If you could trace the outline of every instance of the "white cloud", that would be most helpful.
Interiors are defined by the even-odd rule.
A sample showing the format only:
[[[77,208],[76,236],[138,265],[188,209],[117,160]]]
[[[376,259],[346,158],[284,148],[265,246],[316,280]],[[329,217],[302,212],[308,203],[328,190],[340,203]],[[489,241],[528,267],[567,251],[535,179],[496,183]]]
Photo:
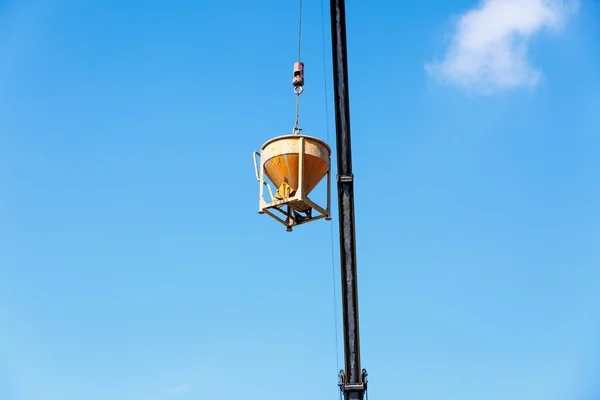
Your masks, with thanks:
[[[541,78],[541,72],[530,65],[527,59],[528,42],[535,35],[546,29],[557,31],[564,26],[567,18],[578,9],[578,0],[484,0],[481,4],[458,17],[451,43],[443,61],[438,63],[430,63],[425,66],[427,71],[441,82],[456,84],[479,91],[488,92],[499,89],[523,86],[535,86]]]

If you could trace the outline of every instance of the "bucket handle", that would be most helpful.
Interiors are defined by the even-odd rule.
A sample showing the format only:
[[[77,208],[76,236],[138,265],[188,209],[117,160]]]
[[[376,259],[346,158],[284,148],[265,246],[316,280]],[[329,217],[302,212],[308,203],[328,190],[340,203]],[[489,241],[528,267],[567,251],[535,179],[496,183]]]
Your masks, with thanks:
[[[257,154],[260,159],[260,153],[256,151],[253,154],[253,158],[255,170],[256,179],[259,181],[260,181],[258,169],[257,158]]]
[[[255,170],[255,174],[258,181],[260,182],[260,179],[258,170],[257,155],[260,160],[260,153],[256,151],[254,152],[253,153],[253,158]],[[270,198],[271,196],[271,201],[275,201],[275,196],[274,198],[273,192],[270,185],[266,182],[263,182],[264,186],[266,186],[269,192]]]

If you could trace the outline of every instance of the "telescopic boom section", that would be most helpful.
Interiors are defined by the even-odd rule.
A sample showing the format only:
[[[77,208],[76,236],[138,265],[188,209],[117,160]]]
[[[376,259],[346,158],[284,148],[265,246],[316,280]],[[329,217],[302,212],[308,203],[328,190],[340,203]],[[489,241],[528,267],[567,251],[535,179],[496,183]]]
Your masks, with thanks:
[[[354,211],[354,195],[351,146],[346,36],[345,11],[345,0],[330,0],[334,87],[336,134],[336,143],[338,174],[337,179],[338,195],[342,297],[344,341],[344,352],[345,370],[340,372],[340,387],[346,400],[363,400],[366,389],[366,371],[361,370],[360,359],[360,351],[356,249]]]

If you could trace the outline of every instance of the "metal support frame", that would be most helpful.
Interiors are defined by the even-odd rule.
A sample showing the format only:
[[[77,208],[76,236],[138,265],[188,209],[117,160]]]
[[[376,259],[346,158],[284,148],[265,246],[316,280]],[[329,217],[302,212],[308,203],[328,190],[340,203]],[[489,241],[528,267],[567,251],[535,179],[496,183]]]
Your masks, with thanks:
[[[338,173],[337,180],[338,193],[340,244],[340,253],[343,320],[344,352],[344,362],[345,368],[340,375],[340,388],[346,400],[363,400],[367,385],[365,370],[361,370],[360,351],[357,269],[354,206],[354,193],[352,165],[347,56],[346,35],[345,0],[330,0],[330,14],[331,20],[333,75],[336,130],[336,144]]]
[[[305,140],[304,136],[299,139],[298,175],[298,187],[293,196],[284,199],[278,200],[274,195],[270,185],[265,179],[264,166],[264,162],[259,152],[254,152],[254,159],[256,176],[260,186],[259,195],[259,214],[267,214],[287,227],[286,231],[291,232],[293,227],[324,218],[331,221],[331,171],[330,158],[328,161],[328,168],[326,176],[327,182],[327,205],[325,209],[320,206],[313,201],[305,194],[303,182],[304,178],[304,162]],[[264,187],[267,187],[271,202],[266,202],[264,198]],[[299,209],[298,205],[307,205],[310,207],[306,212]],[[319,215],[313,215],[313,211],[317,211]],[[260,161],[257,165],[256,158],[258,156]],[[281,214],[283,218],[275,214],[277,213]],[[257,167],[260,166],[260,173]]]
[[[366,392],[368,380],[367,377],[368,376],[367,372],[364,368],[361,373],[362,379],[362,383],[346,383],[346,377],[345,373],[342,369],[338,375],[339,380],[338,385],[343,393],[354,392],[362,393]]]

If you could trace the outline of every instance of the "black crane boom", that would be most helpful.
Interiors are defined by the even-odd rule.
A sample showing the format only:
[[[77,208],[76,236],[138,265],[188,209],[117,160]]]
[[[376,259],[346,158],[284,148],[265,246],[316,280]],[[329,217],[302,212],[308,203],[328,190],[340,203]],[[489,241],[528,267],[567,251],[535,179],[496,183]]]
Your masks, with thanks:
[[[331,21],[335,111],[337,164],[338,172],[337,178],[339,221],[343,320],[344,350],[344,360],[345,370],[340,372],[340,387],[346,400],[363,400],[366,389],[366,371],[361,370],[358,307],[358,295],[356,249],[354,207],[354,191],[352,167],[347,57],[345,9],[345,0],[330,0],[330,9]]]

